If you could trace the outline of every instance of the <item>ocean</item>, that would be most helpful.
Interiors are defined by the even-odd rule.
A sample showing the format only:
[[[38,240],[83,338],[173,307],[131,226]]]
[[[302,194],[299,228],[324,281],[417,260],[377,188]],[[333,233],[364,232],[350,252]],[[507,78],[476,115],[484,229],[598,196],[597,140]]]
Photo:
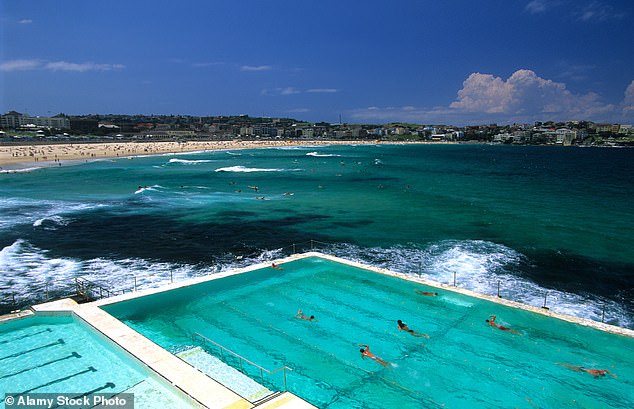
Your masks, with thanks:
[[[507,298],[561,312],[634,329],[634,237],[634,149],[462,145],[386,145],[382,144],[233,150],[98,160],[0,175],[0,313],[73,291],[75,277],[81,276],[112,290],[145,288],[269,260],[295,252],[312,249],[396,271],[417,275],[466,288]]]

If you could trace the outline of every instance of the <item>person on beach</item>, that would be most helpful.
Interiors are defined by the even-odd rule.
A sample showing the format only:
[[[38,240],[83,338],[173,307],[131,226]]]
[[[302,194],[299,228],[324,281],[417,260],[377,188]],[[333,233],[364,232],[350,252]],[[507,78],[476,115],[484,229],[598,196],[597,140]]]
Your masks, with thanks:
[[[559,363],[559,365],[567,368],[576,372],[585,372],[592,375],[595,378],[603,377],[607,374],[615,378],[617,378],[616,374],[612,374],[609,370],[599,369],[594,369],[586,368],[581,366],[577,366],[564,363]]]
[[[510,332],[514,334],[521,335],[520,333],[507,327],[500,325],[495,322],[496,316],[497,315],[493,315],[489,316],[489,319],[485,320],[489,325],[495,328],[505,331]]]
[[[390,363],[387,362],[381,358],[372,353],[369,346],[365,344],[357,344],[362,347],[364,347],[360,349],[361,356],[363,360],[366,356],[367,357],[375,361],[385,367],[389,367]]]
[[[406,323],[402,322],[403,321],[399,319],[398,321],[397,319],[398,330],[401,331],[405,331],[415,337],[422,337],[429,338],[429,335],[417,332],[409,328]]]
[[[300,309],[294,317],[300,319],[310,321],[317,321],[313,314],[310,317],[303,314],[302,310]]]
[[[438,296],[438,293],[436,292],[430,292],[419,290],[415,290],[416,293],[421,295],[428,296]]]

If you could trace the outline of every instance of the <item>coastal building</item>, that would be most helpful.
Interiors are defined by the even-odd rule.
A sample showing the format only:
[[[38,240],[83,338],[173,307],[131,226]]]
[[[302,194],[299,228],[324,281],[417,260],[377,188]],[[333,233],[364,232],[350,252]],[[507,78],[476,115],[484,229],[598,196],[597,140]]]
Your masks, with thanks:
[[[30,116],[15,111],[11,111],[3,115],[0,115],[0,127],[4,129],[22,129],[45,128],[70,129],[70,121],[67,117],[63,116],[50,117]]]

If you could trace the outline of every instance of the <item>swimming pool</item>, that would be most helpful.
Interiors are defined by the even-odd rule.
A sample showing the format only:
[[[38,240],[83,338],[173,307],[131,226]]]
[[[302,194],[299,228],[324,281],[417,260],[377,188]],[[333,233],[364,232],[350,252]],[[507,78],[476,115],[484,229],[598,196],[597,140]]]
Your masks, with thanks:
[[[103,339],[78,318],[71,315],[61,316],[47,316],[36,315],[0,324],[0,396],[4,397],[4,393],[20,394],[37,393],[65,393],[81,395],[91,393],[134,393],[134,408],[155,408],[161,406],[173,408],[190,408],[194,404],[182,394],[169,388],[147,370]]]
[[[163,347],[175,353],[193,346],[192,334],[198,333],[271,370],[286,364],[294,370],[287,375],[288,390],[321,408],[419,408],[423,407],[476,408],[530,408],[575,407],[634,408],[634,339],[453,292],[435,288],[318,257],[310,257],[282,264],[283,270],[265,268],[104,306],[102,308]],[[373,352],[392,364],[385,368],[370,359],[361,359],[359,344],[369,344]],[[619,376],[595,378],[590,374],[571,370],[570,366],[605,369]],[[397,329],[397,319],[405,321],[413,330],[428,334],[430,338],[418,338]],[[519,334],[493,328],[484,321],[494,313],[499,324],[517,330]],[[316,322],[293,318],[298,309],[317,318]],[[439,292],[435,297],[421,295],[415,290]]]

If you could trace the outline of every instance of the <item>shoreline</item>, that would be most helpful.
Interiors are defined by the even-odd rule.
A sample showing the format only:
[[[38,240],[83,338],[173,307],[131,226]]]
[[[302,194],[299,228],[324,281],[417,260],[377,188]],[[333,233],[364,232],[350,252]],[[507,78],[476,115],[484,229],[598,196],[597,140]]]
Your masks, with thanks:
[[[198,141],[176,142],[172,141],[128,142],[73,143],[51,144],[0,145],[0,173],[10,173],[30,170],[40,168],[67,165],[73,162],[80,163],[92,160],[146,156],[237,149],[250,149],[297,146],[349,145],[354,144],[376,144],[381,142],[360,140],[346,141],[324,141],[320,140],[284,141],[271,140],[251,141],[232,140],[230,141]]]

